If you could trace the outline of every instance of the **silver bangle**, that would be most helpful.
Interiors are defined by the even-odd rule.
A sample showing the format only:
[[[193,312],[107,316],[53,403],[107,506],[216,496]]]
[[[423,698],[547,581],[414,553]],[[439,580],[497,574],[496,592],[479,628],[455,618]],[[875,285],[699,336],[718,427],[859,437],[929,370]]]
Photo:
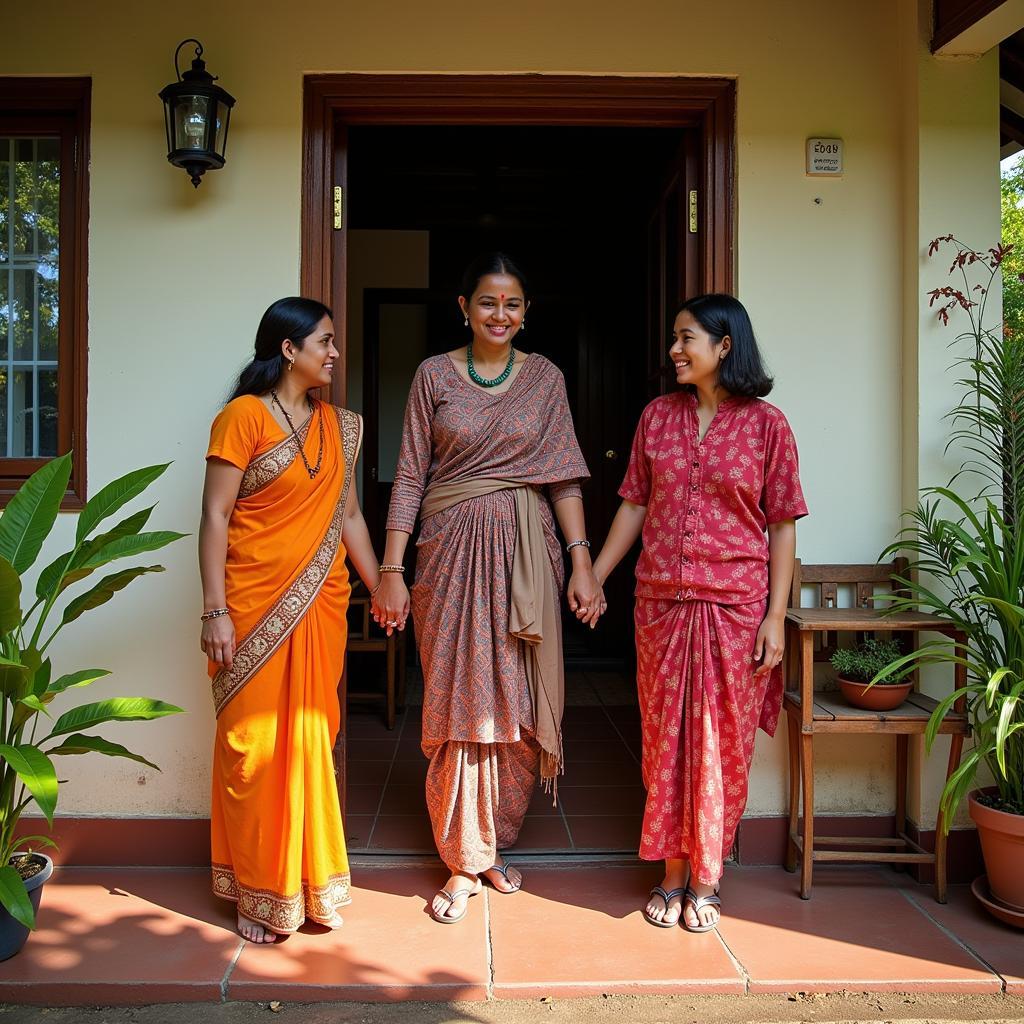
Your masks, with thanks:
[[[589,541],[585,539],[581,539],[570,542],[566,547],[566,551],[569,552],[575,547],[580,546],[584,546],[589,549],[591,545]]]

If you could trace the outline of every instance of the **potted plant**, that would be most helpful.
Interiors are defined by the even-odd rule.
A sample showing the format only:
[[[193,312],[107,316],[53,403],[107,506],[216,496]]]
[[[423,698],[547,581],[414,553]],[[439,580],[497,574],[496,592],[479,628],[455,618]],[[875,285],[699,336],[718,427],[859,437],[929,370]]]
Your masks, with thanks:
[[[947,618],[968,636],[967,653],[961,654],[948,639],[930,642],[892,662],[884,672],[935,662],[953,662],[967,668],[967,685],[940,700],[927,725],[926,744],[930,750],[943,720],[960,697],[965,699],[974,742],[944,788],[939,802],[946,831],[965,796],[979,832],[988,877],[975,882],[975,892],[997,916],[1024,927],[1024,521],[1024,332],[1010,323],[986,327],[986,306],[992,284],[1011,248],[1002,246],[982,252],[968,248],[950,235],[932,241],[930,256],[948,244],[956,250],[949,273],[958,275],[963,287],[944,286],[930,292],[930,306],[939,303],[938,318],[948,325],[950,310],[967,316],[970,329],[958,335],[954,344],[969,343],[969,352],[955,361],[964,373],[958,382],[962,398],[948,416],[952,425],[949,444],[967,452],[968,458],[947,486],[924,489],[917,508],[905,516],[906,525],[882,557],[905,551],[913,555],[907,574],[898,580],[908,593],[890,598],[893,611],[921,609]],[[994,781],[994,786],[977,789],[982,768]]]
[[[34,596],[23,597],[23,577],[30,570],[55,522],[71,472],[70,453],[47,463],[23,484],[0,515],[0,960],[17,953],[35,926],[42,886],[53,871],[52,861],[37,848],[55,846],[46,835],[20,836],[18,828],[22,813],[34,802],[51,828],[58,797],[58,778],[53,758],[92,752],[134,760],[156,768],[149,760],[91,731],[106,722],[147,720],[181,712],[176,706],[146,697],[116,697],[66,708],[55,716],[50,704],[66,701],[70,690],[86,686],[110,673],[103,669],[86,668],[64,674],[56,673],[46,652],[61,631],[88,611],[107,603],[115,594],[143,575],[164,571],[161,565],[136,566],[111,573],[87,590],[64,602],[65,591],[114,561],[159,549],[186,535],[167,531],[142,532],[154,507],[132,514],[104,533],[96,533],[97,527],[143,491],[168,468],[164,464],[131,472],[98,491],[79,514],[74,545],[38,573]],[[58,617],[54,610],[59,600],[63,607]]]
[[[851,648],[838,648],[829,660],[836,673],[840,689],[844,697],[852,706],[873,711],[886,711],[894,709],[904,702],[912,689],[913,683],[908,669],[888,671],[890,664],[898,659],[901,653],[899,645],[894,639],[882,640],[868,638]]]

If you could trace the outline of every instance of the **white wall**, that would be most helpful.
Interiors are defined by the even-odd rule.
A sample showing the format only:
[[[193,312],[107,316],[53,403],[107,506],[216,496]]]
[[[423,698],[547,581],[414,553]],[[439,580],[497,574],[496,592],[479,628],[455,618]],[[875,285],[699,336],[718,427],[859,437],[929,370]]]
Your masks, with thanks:
[[[738,83],[738,284],[777,375],[776,401],[790,417],[801,445],[803,474],[812,516],[800,527],[800,555],[810,561],[873,561],[892,536],[907,487],[902,459],[901,360],[918,293],[903,283],[920,235],[908,236],[908,209],[917,201],[907,186],[954,174],[940,165],[966,145],[997,153],[986,104],[997,79],[994,64],[976,66],[952,128],[924,100],[947,95],[946,87],[908,71],[900,18],[912,0],[823,5],[817,0],[719,0],[639,0],[635,3],[521,0],[507,29],[496,25],[493,12],[467,0],[362,4],[298,0],[283,18],[278,4],[225,2],[204,9],[56,0],[44,6],[20,4],[6,12],[0,74],[93,74],[94,84],[90,254],[89,476],[94,487],[129,467],[173,457],[175,464],[159,488],[158,525],[195,529],[207,427],[268,303],[298,286],[302,73],[317,71],[493,73],[534,72],[736,76]],[[201,815],[206,810],[212,710],[197,641],[200,600],[192,540],[167,553],[168,574],[138,582],[134,598],[112,602],[54,652],[62,669],[96,662],[116,670],[98,693],[146,693],[177,700],[190,711],[182,720],[109,731],[150,754],[166,771],[161,775],[101,759],[79,761],[61,800],[65,812]],[[208,175],[198,191],[164,161],[159,89],[170,80],[173,46],[189,34],[203,39],[210,67],[237,98],[226,169]],[[837,742],[821,753],[820,810],[855,812],[889,808],[881,746]],[[782,737],[769,744],[760,739],[749,811],[775,814],[784,808]],[[846,175],[839,181],[808,180],[803,172],[805,138],[836,135],[846,142]],[[985,156],[955,164],[979,198],[962,215],[969,221],[987,210]],[[908,176],[905,134],[920,107],[929,153]],[[933,449],[932,419],[940,402],[922,405],[922,455]],[[945,188],[934,219],[938,228],[952,195]],[[65,540],[75,524],[68,515],[59,530]]]

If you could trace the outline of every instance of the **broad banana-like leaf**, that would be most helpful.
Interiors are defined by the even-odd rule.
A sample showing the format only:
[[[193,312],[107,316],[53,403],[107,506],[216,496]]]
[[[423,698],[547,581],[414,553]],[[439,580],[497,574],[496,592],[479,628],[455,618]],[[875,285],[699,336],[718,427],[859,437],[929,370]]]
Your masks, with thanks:
[[[50,685],[52,666],[51,662],[48,658],[41,662],[34,672],[31,687],[31,693],[39,698],[48,691]],[[23,652],[26,662],[29,663],[28,654],[36,654],[33,648]]]
[[[8,744],[0,744],[0,757],[4,757],[32,795],[52,828],[54,812],[58,794],[58,782],[54,766],[47,756],[35,746],[30,744],[22,744],[15,747]]]
[[[94,552],[106,544],[121,537],[137,534],[143,529],[156,505],[154,505],[133,514],[120,522],[111,530],[95,537],[80,545],[77,550],[65,552],[44,569],[37,580],[36,594],[39,599],[47,599],[50,595],[57,596],[70,585],[88,576],[95,570],[91,567],[81,568]]]
[[[55,694],[73,687],[82,687],[90,684],[98,679],[110,674],[109,670],[97,669],[88,669],[64,675],[50,684],[48,688],[48,693]]]
[[[171,531],[153,531],[130,536],[120,537],[104,545],[96,550],[87,558],[82,567],[92,569],[103,565],[120,558],[133,556],[159,549],[188,535]]]
[[[18,698],[23,695],[26,681],[30,671],[25,665],[0,657],[0,690],[6,697]]]
[[[11,865],[0,866],[0,902],[10,915],[25,927],[35,929],[35,915],[23,880],[15,868]]]
[[[126,588],[134,579],[147,574],[165,571],[163,566],[155,565],[144,567],[138,567],[121,571],[105,577],[93,588],[71,601],[65,609],[62,620],[62,626],[70,623],[89,610],[101,606],[111,600],[115,593]]]
[[[49,534],[56,519],[71,474],[71,453],[48,462],[25,481],[8,504],[0,520],[0,556],[6,559],[19,574],[23,574],[34,562],[45,539]]]
[[[35,713],[42,713],[49,717],[50,716],[45,704],[35,694],[28,694],[17,702],[14,709],[12,720],[12,727],[17,729]]]
[[[159,771],[158,766],[140,755],[133,753],[123,746],[106,740],[101,737],[81,734],[74,734],[64,739],[60,746],[49,749],[46,753],[51,756],[56,755],[70,755],[94,752],[110,756],[127,758],[146,765]]]
[[[76,537],[76,542],[81,543],[101,521],[118,511],[124,505],[142,492],[168,468],[170,463],[146,467],[131,472],[105,486],[88,501],[79,516]]]
[[[0,557],[0,633],[8,633],[14,631],[22,622],[22,612],[20,603],[21,591],[21,580],[16,570],[6,558]]]
[[[125,721],[148,720],[183,712],[181,708],[155,699],[140,697],[119,697],[84,705],[66,712],[58,718],[48,738],[75,732],[82,729],[96,726],[109,721]]]

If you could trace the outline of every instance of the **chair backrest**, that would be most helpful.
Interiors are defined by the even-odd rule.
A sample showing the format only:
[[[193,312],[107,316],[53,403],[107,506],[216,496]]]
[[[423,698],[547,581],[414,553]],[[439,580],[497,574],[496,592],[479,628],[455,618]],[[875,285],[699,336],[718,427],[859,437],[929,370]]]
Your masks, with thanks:
[[[891,592],[903,592],[895,583],[894,576],[905,575],[908,563],[906,558],[897,558],[893,562],[868,564],[805,564],[796,558],[790,601],[790,607],[841,607],[840,596],[842,590],[849,590],[849,606],[870,607],[875,594],[880,590]],[[806,605],[803,600],[803,589],[808,586],[814,587],[814,598]]]

